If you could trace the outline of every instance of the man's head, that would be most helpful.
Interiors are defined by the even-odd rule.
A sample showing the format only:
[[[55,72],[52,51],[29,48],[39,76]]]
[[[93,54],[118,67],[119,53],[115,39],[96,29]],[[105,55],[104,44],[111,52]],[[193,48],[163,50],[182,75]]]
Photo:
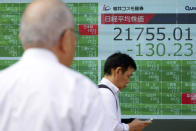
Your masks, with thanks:
[[[55,53],[61,63],[68,66],[72,63],[73,58],[75,49],[76,38],[75,37],[75,33],[73,32],[74,28],[74,22],[73,17],[71,13],[67,7],[61,1],[57,0],[34,0],[26,9],[23,15],[20,28],[20,36],[22,44],[25,50],[29,48],[45,48],[49,49]]]
[[[135,70],[137,69],[135,61],[129,56],[126,54],[119,53],[115,53],[108,57],[105,63],[104,67],[104,71],[105,77],[109,78],[112,82],[112,83],[116,85],[120,90],[126,87],[126,86],[129,82],[130,77]]]

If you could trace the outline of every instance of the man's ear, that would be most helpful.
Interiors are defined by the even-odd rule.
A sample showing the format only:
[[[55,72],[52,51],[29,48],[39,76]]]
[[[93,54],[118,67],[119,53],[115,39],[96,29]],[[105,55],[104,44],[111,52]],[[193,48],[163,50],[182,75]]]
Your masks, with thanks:
[[[116,67],[118,68],[114,69],[114,73],[117,74],[123,73],[122,72],[122,67]]]
[[[70,30],[66,30],[62,36],[61,37],[59,43],[60,41],[60,47],[63,52],[66,53],[69,48],[67,47],[70,45],[68,45],[70,42],[71,35],[71,31]]]
[[[66,52],[65,48],[66,49],[65,45],[66,46],[63,41],[64,41],[65,33],[63,33],[57,43],[56,43],[52,49],[55,53],[57,56],[61,56],[65,54]]]

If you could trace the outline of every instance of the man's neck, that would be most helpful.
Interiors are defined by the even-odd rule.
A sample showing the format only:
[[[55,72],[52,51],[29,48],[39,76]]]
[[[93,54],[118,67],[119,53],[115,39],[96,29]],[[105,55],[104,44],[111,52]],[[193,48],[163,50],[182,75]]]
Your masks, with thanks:
[[[104,79],[105,77],[107,79],[111,82],[118,88],[117,84],[113,76],[111,75],[104,75]]]

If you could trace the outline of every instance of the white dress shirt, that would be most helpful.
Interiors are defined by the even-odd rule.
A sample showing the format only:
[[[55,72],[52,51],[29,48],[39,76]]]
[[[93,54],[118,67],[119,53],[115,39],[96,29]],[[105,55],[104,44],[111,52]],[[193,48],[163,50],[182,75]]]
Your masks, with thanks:
[[[110,118],[110,120],[112,123],[112,127],[113,131],[128,131],[129,129],[129,128],[128,124],[121,123],[121,114],[118,95],[119,94],[119,90],[112,82],[105,78],[102,78],[102,79],[99,84],[103,84],[110,88],[113,92],[113,94],[109,89],[105,88],[99,88],[100,93],[101,92],[104,103],[106,110],[106,111]],[[117,107],[116,104],[116,100],[117,102]],[[114,95],[115,93],[115,97]]]
[[[21,60],[12,66],[0,72],[0,131],[110,131],[112,126],[108,122],[108,117],[104,114],[104,110],[101,97],[96,85],[93,83],[86,77],[70,69],[59,63],[57,58],[50,50],[36,48],[27,50],[22,57]]]

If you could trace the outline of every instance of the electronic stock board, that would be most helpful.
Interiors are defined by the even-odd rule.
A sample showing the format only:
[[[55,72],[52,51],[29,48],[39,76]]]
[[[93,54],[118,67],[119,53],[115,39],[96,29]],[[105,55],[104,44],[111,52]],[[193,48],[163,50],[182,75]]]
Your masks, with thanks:
[[[138,68],[130,80],[131,80],[127,87],[120,94],[121,110],[123,117],[130,117],[147,118],[152,117],[158,119],[196,119],[196,0],[106,0],[67,0],[66,2],[73,14],[76,25],[77,43],[74,62],[71,67],[92,79],[97,84],[103,75],[103,66],[106,58],[113,53],[118,52],[125,53],[133,57],[136,61]],[[19,60],[23,52],[18,36],[20,21],[23,12],[27,4],[31,2],[30,0],[0,0],[0,69],[3,69]]]

